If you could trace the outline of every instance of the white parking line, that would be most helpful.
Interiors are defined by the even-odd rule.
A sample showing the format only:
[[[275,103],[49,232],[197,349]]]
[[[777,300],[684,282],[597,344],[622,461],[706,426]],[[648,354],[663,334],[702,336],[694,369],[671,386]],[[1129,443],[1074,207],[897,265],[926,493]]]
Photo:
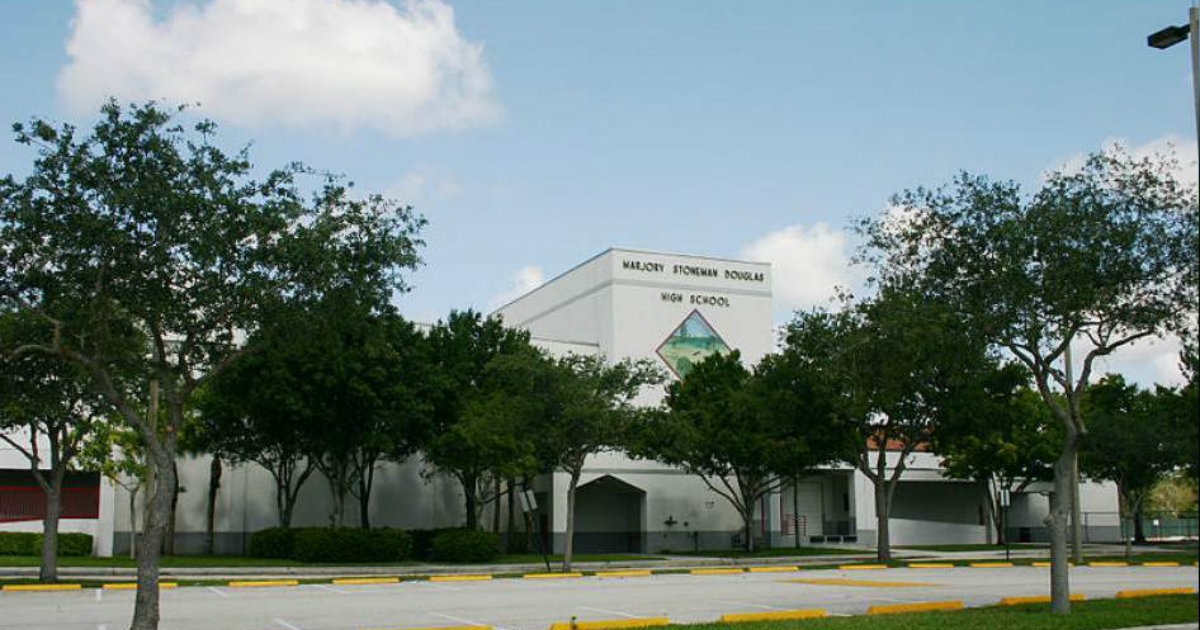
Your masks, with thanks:
[[[231,596],[223,591],[222,591],[216,587],[210,586],[206,588],[216,594],[222,597],[228,598]]]
[[[95,594],[95,600],[98,602],[102,601],[102,595],[103,589],[97,588]]]
[[[282,619],[278,618],[273,618],[272,621],[288,630],[302,630],[298,627]]]
[[[485,624],[470,620],[434,612],[430,612],[429,615],[442,618],[459,623],[471,626],[488,626]],[[493,625],[492,627],[496,630],[508,630],[508,629],[498,626]]]
[[[436,590],[457,591],[463,590],[459,587],[446,586],[441,584],[437,584],[425,581],[415,581],[411,583]]]
[[[343,595],[347,595],[351,592],[344,590],[335,588],[331,586],[320,584],[311,584],[312,587],[323,590]]]
[[[643,616],[635,615],[616,610],[601,608],[586,606],[580,606],[581,609],[589,610],[607,614],[612,614],[627,618],[636,619],[644,618]]]
[[[742,606],[754,608],[759,608],[769,610],[785,610],[782,608],[746,602],[727,600],[713,600],[717,603],[738,606]]]

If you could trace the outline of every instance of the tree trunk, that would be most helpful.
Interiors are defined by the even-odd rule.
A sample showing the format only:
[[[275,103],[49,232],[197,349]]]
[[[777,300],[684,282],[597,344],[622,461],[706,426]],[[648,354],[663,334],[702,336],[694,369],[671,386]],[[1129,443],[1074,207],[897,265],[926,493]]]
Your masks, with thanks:
[[[891,499],[888,489],[888,483],[884,478],[874,479],[875,505],[877,516],[877,560],[882,563],[891,561],[889,520]]]
[[[330,517],[332,528],[337,529],[343,527],[344,523],[344,501],[346,492],[344,477],[332,478],[328,479],[332,501],[332,511]]]
[[[991,531],[995,531],[994,543],[998,545],[1004,545],[1007,540],[1004,515],[1005,507],[1001,502],[1000,495],[1007,489],[998,482],[994,493],[991,484],[984,480],[985,491],[984,496],[985,500],[986,520],[990,525],[988,543],[993,543]]]
[[[745,536],[744,549],[749,553],[753,553],[755,549],[754,544],[754,518],[756,513],[757,501],[751,497],[746,497],[746,508],[744,512],[744,526]]]
[[[507,542],[506,547],[509,554],[516,553],[516,537],[514,536],[515,524],[515,492],[514,488],[515,484],[514,480],[510,478],[506,481],[507,491],[507,516],[505,533]]]
[[[1063,451],[1054,466],[1054,491],[1050,499],[1050,511],[1045,522],[1050,530],[1051,544],[1051,587],[1052,611],[1057,614],[1069,614],[1071,610],[1068,564],[1069,560],[1068,531],[1070,522],[1073,475],[1073,465],[1078,448],[1078,440],[1072,435],[1068,435],[1065,440]]]
[[[61,509],[61,489],[62,481],[59,475],[54,475],[53,486],[45,494],[45,515],[43,519],[43,540],[39,578],[40,582],[57,582],[57,572],[58,532]]]
[[[215,539],[215,516],[216,502],[222,474],[222,464],[220,458],[214,456],[211,462],[208,489],[206,513],[205,548],[205,555],[214,555]]]
[[[138,584],[131,630],[157,630],[160,614],[158,586],[161,552],[168,525],[176,483],[172,454],[167,452],[163,458],[151,457],[152,466],[156,469],[156,483],[147,491],[151,493],[147,502],[144,529],[139,545],[137,563]]]
[[[500,476],[496,475],[493,481],[493,533],[500,534],[501,512],[501,506],[502,482]]]
[[[172,474],[174,481],[171,487],[171,499],[166,532],[164,536],[163,551],[163,555],[175,555],[175,545],[177,517],[177,508],[180,491],[177,463],[173,460],[171,464]]]
[[[369,508],[370,508],[370,495],[372,488],[371,480],[365,472],[359,476],[359,490],[358,497],[360,520],[360,528],[369,530],[371,528]]]
[[[1080,477],[1078,461],[1078,448],[1073,453],[1071,473],[1072,477],[1071,484],[1071,543],[1072,561],[1081,566],[1084,562],[1083,542],[1085,535],[1082,517],[1079,486],[1080,482]]]
[[[792,525],[794,548],[799,549],[801,545],[800,543],[799,522],[798,499],[799,494],[798,492],[799,476],[795,476],[792,484],[793,494],[793,508],[792,513],[793,521]]]
[[[575,526],[575,514],[576,490],[580,474],[580,471],[572,471],[568,487],[567,496],[567,517],[563,567],[564,572],[568,572],[572,570],[573,542]]]
[[[476,510],[477,504],[477,485],[475,477],[465,477],[459,480],[464,490],[464,497],[466,512],[466,528],[470,530],[474,530],[478,528],[478,523]]]
[[[129,518],[130,522],[129,545],[129,557],[134,560],[137,556],[136,547],[137,549],[137,538],[138,530],[136,514],[136,502],[139,488],[136,486],[129,491]]]
[[[1134,521],[1134,541],[1138,543],[1146,543],[1147,540],[1144,528],[1143,508],[1140,500],[1135,503],[1132,513]]]

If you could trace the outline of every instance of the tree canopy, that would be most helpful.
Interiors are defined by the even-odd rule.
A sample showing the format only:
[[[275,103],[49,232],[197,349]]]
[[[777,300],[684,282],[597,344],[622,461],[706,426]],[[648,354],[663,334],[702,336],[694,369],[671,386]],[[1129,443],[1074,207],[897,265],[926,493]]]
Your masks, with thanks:
[[[1061,614],[1070,610],[1066,554],[1066,534],[1076,455],[1088,427],[1079,405],[1098,359],[1140,339],[1186,329],[1195,316],[1198,272],[1198,192],[1171,178],[1171,163],[1153,159],[1136,159],[1116,150],[1090,156],[1081,167],[1048,173],[1037,190],[1026,195],[1018,184],[964,173],[944,188],[909,190],[893,197],[891,212],[864,222],[862,229],[867,241],[861,257],[874,265],[878,283],[912,279],[962,313],[980,339],[1008,353],[1029,370],[1040,396],[1062,427],[1063,440],[1055,466],[1055,487],[1051,513],[1053,608]],[[1083,357],[1070,361],[1071,344],[1085,341]]]
[[[244,355],[238,336],[254,333],[272,311],[286,304],[350,295],[360,304],[383,305],[405,287],[401,273],[419,263],[417,235],[424,222],[408,208],[379,196],[356,197],[338,177],[320,177],[296,164],[256,177],[246,151],[227,153],[213,143],[217,126],[207,120],[185,125],[179,112],[152,103],[124,106],[109,101],[89,134],[38,119],[15,127],[16,140],[36,153],[28,176],[0,178],[0,302],[41,319],[45,330],[39,339],[16,348],[14,354],[40,353],[60,357],[81,367],[122,420],[141,434],[149,463],[159,483],[153,490],[139,561],[139,584],[132,627],[137,630],[158,627],[158,557],[173,496],[173,462],[185,409],[202,383]],[[134,402],[148,390],[161,393],[165,429],[159,432],[156,400],[145,410]],[[126,384],[114,376],[116,370],[136,375]],[[130,346],[128,338],[142,335],[146,345]]]
[[[837,439],[835,411],[827,391],[806,365],[787,356],[767,355],[752,370],[744,367],[739,351],[711,355],[693,367],[683,379],[670,383],[665,404],[667,410],[640,432],[632,452],[678,466],[699,477],[714,492],[728,501],[743,519],[743,543],[748,551],[753,549],[754,521],[759,500],[798,474],[839,458],[841,442]]]

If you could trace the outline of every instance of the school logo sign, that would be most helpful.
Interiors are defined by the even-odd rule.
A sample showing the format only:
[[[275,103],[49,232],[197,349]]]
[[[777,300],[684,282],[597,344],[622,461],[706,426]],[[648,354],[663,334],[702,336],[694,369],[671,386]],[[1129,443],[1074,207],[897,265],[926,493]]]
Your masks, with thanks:
[[[678,377],[682,378],[698,363],[713,354],[727,354],[732,351],[710,324],[697,310],[693,310],[657,349],[657,354]]]

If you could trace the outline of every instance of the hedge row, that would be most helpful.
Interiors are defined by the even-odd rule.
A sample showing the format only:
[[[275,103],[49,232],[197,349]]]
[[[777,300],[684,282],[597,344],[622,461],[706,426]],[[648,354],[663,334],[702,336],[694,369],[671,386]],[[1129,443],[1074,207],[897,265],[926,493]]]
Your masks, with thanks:
[[[0,555],[28,555],[41,556],[44,537],[42,533],[16,532],[0,532]],[[58,533],[58,556],[88,556],[92,555],[93,541],[92,535],[81,533]]]
[[[412,538],[403,530],[383,528],[369,530],[346,528],[337,529],[321,528],[294,528],[290,529],[272,528],[252,533],[249,550],[252,557],[290,559],[305,562],[394,562],[406,560],[411,556]]]
[[[304,562],[393,562],[411,559],[447,562],[487,562],[499,556],[500,541],[497,535],[485,532],[460,529],[418,530],[406,531],[384,528],[367,530],[348,528],[337,529],[321,528],[272,528],[252,533],[248,555],[261,558],[289,559]]]

